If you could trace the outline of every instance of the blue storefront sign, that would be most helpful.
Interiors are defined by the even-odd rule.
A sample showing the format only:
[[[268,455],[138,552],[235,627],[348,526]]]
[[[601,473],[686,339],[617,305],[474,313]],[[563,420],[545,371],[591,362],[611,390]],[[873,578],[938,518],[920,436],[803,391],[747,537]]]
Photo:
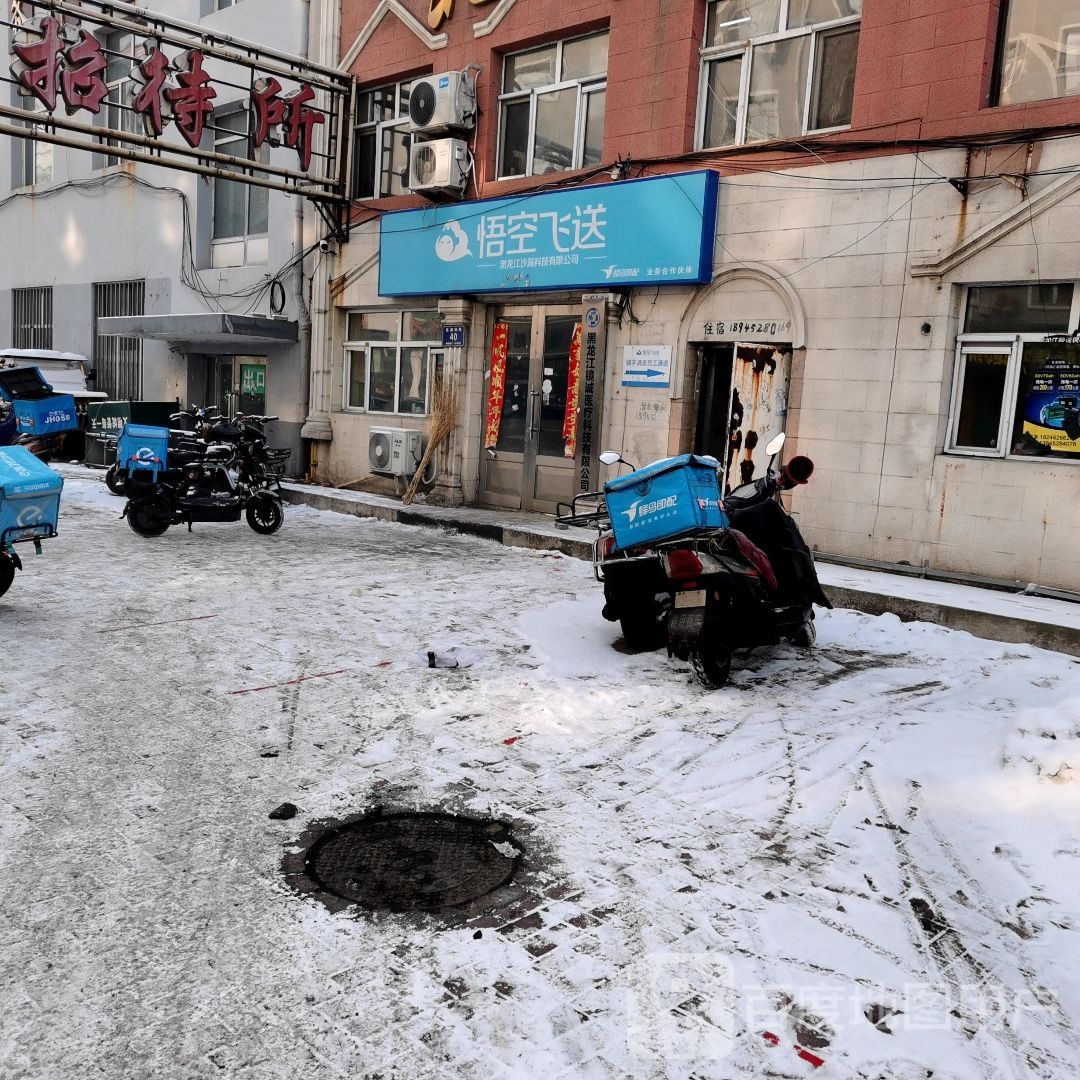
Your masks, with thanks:
[[[630,286],[708,282],[711,278],[717,190],[717,175],[709,170],[448,205],[385,214],[381,217],[379,292],[383,296],[440,295],[530,290]]]

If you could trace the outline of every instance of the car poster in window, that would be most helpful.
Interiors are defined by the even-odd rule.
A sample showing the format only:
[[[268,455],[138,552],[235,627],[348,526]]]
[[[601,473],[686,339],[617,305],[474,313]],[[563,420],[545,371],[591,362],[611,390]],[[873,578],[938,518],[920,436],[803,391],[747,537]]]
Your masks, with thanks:
[[[1050,356],[1035,373],[1024,403],[1022,416],[1024,433],[1056,453],[1080,454],[1080,353],[1071,349],[1071,356]]]

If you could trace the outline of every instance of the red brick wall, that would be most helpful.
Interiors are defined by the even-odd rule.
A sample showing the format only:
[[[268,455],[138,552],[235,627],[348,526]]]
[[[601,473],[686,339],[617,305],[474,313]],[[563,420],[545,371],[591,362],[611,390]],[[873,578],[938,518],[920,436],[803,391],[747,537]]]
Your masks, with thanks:
[[[862,19],[851,138],[862,129],[915,122],[919,139],[937,139],[1080,122],[1080,98],[988,108],[1002,0],[865,0]]]
[[[474,6],[463,0],[455,0],[454,11],[438,30],[448,36],[448,47],[431,52],[396,16],[386,15],[351,69],[362,85],[373,85],[401,77],[480,64],[478,95],[480,114],[473,142],[479,195],[490,196],[508,188],[533,185],[535,180],[493,184],[501,54],[605,26],[610,30],[606,117],[601,161],[611,163],[619,156],[642,160],[676,157],[692,151],[705,9],[702,0],[518,0],[493,33],[477,38],[472,26],[492,14],[494,2]],[[843,156],[842,143],[882,141],[884,152],[897,139],[929,140],[1080,123],[1080,98],[988,109],[1001,0],[864,0],[851,130],[811,140]],[[343,1],[341,51],[347,53],[375,6],[375,0]],[[752,167],[759,148],[710,153],[710,165]],[[422,25],[427,26],[428,0],[400,0]],[[781,155],[774,149],[767,154],[773,168],[781,159],[794,166],[804,159],[800,153]]]

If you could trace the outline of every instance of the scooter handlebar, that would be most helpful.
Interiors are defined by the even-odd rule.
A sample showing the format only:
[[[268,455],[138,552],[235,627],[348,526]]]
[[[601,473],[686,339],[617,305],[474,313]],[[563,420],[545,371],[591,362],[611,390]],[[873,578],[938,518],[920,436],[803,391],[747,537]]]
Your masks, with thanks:
[[[797,486],[806,484],[814,471],[814,463],[810,458],[804,455],[796,455],[782,467],[780,478],[780,486],[782,490],[789,490]]]

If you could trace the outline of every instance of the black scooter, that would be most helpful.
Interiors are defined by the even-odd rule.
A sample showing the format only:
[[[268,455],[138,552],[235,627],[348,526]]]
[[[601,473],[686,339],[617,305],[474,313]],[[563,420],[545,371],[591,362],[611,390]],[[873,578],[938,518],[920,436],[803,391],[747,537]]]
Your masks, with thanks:
[[[782,432],[765,447],[771,461],[763,477],[734,489],[722,499],[730,525],[707,536],[658,545],[672,603],[666,618],[668,654],[691,662],[702,683],[716,688],[728,682],[733,652],[787,642],[810,649],[816,640],[813,606],[832,607],[819,585],[811,553],[795,523],[779,503],[779,494],[807,482],[815,469],[810,458],[798,455],[779,470],[773,466],[785,440]]]
[[[280,493],[268,488],[259,480],[244,475],[244,464],[235,445],[218,444],[207,446],[200,454],[191,454],[152,480],[135,480],[134,476],[127,478],[126,487],[129,498],[123,513],[132,529],[140,535],[150,537],[162,535],[171,525],[187,523],[190,532],[192,522],[235,522],[244,517],[255,532],[266,535],[276,532],[282,526],[284,515]]]
[[[666,644],[670,655],[692,663],[698,676],[707,686],[721,686],[728,680],[733,652],[787,641],[809,649],[816,639],[813,606],[831,607],[818,582],[811,554],[794,521],[779,504],[780,493],[807,482],[815,468],[809,457],[797,456],[781,469],[773,468],[786,438],[781,434],[765,447],[771,459],[765,475],[730,492],[722,501],[729,523],[723,528],[698,529],[640,546],[617,546],[602,492],[584,493],[556,517],[562,524],[598,527],[593,549],[594,573],[605,589],[604,618],[620,623],[626,643],[636,649],[654,649]],[[599,455],[605,465],[630,464],[613,450]]]

